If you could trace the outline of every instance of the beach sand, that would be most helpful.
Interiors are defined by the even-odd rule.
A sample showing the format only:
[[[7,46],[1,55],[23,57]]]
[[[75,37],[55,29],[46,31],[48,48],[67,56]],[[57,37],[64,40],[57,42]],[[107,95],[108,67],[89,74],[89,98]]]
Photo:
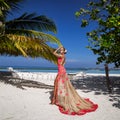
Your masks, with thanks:
[[[44,81],[39,79],[29,80],[26,81],[28,82],[22,82],[25,84],[22,84],[21,80],[15,81],[16,85],[11,82],[14,79],[10,79],[10,74],[9,77],[2,77],[2,74],[0,77],[0,120],[107,120],[105,119],[112,120],[119,120],[120,118],[120,77],[111,76],[111,77],[113,85],[113,90],[112,94],[108,94],[105,82],[105,77],[101,75],[102,76],[96,75],[87,75],[89,76],[83,78],[83,76],[79,78],[70,80],[74,86],[79,94],[81,96],[85,98],[90,98],[94,103],[98,104],[98,108],[95,112],[91,112],[81,116],[74,115],[76,116],[66,115],[60,113],[58,107],[50,104],[51,100],[51,94],[53,90],[53,88],[54,78],[56,74],[48,73],[41,73],[43,77],[44,76],[49,76],[49,79],[48,79],[44,77]],[[21,85],[23,87],[21,87],[17,85]],[[34,81],[33,84],[32,84],[32,81]],[[8,79],[9,78],[9,81],[7,81]],[[115,82],[113,82],[114,79]],[[28,72],[27,75],[29,74]],[[34,86],[33,88],[32,85]]]

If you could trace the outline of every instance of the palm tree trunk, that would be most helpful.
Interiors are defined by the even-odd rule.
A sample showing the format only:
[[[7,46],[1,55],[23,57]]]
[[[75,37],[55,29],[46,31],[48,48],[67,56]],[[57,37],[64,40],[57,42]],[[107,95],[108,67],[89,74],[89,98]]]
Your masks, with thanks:
[[[109,78],[109,69],[108,64],[103,65],[105,66],[105,70],[106,78],[106,82],[109,94],[110,93],[112,92],[111,87],[111,82]]]

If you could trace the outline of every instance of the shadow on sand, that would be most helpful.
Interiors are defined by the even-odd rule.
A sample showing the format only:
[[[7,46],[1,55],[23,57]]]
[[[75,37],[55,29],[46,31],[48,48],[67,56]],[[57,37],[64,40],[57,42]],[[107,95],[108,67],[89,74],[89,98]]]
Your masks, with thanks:
[[[88,76],[86,77],[74,80],[71,80],[72,83],[75,88],[78,89],[83,90],[81,91],[86,93],[94,91],[95,95],[101,95],[101,94],[105,95],[109,95],[109,101],[113,102],[112,106],[113,104],[113,106],[119,108],[120,110],[120,77],[110,76],[112,91],[112,92],[110,95],[107,88],[106,79],[104,76]]]
[[[49,89],[53,89],[53,86],[52,85],[48,85],[37,81],[27,80],[13,77],[12,72],[0,72],[0,81],[5,83],[6,84],[10,84],[16,87],[22,89],[26,89],[23,87],[31,87],[38,88]]]
[[[111,101],[114,108],[115,107],[116,107],[120,109],[120,77],[111,76],[110,78],[112,85],[112,92],[110,95],[107,89],[106,80],[104,76],[87,76],[83,78],[82,77],[78,79],[71,79],[73,78],[69,76],[71,80],[71,82],[75,88],[75,89],[79,89],[86,93],[94,91],[95,95],[101,95],[101,94],[105,95],[109,95],[109,101]],[[55,86],[45,84],[40,82],[29,80],[27,80],[16,78],[13,77],[11,72],[0,72],[0,81],[5,83],[6,84],[10,84],[16,87],[22,89],[26,89],[23,87],[31,87],[38,88],[47,89],[51,90],[49,91],[50,95],[50,99],[51,99],[53,91],[53,87]]]

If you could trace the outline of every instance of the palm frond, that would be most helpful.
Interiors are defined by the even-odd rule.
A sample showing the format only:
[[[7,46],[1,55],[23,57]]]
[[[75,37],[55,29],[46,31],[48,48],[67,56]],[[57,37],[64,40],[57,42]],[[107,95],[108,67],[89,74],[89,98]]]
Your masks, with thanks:
[[[4,18],[1,18],[4,16],[4,12],[9,10],[10,8],[8,4],[3,0],[0,0],[0,20]]]
[[[18,29],[6,29],[6,34],[15,34],[13,35],[17,34],[15,35],[21,35],[30,37],[34,39],[35,38],[37,38],[43,40],[45,42],[55,43],[59,45],[60,47],[61,43],[60,40],[54,36],[52,36],[52,35],[41,32],[39,32],[32,30]]]
[[[48,32],[48,31],[56,33],[57,31],[57,29],[53,21],[45,16],[38,16],[34,13],[28,14],[29,13],[25,13],[18,18],[6,22],[7,15],[10,13],[12,13],[12,11],[19,10],[20,6],[20,4],[19,3],[24,1],[26,0],[0,0],[0,20],[2,24],[0,27],[0,32],[1,30],[0,37],[0,55],[8,55],[30,57],[40,57],[47,60],[52,62],[57,63],[57,61],[56,57],[52,53],[54,49],[48,45],[48,42],[53,43],[57,43],[55,44],[61,45],[60,41],[55,37],[49,34],[43,33],[44,32]]]
[[[19,50],[15,48],[14,43],[7,37],[9,36],[1,36],[0,39],[0,54],[3,55],[12,55],[17,56],[18,55],[22,55],[22,54]]]
[[[16,10],[20,9],[20,3],[26,0],[4,0],[5,3],[9,6],[11,10]]]
[[[9,5],[4,1],[6,0],[0,0],[0,11],[5,10],[6,10],[10,9]]]
[[[0,0],[0,7],[1,5],[0,9],[1,7],[0,12],[0,17],[4,15],[5,18],[8,14],[12,14],[12,11],[14,11],[18,10],[16,11],[20,10],[20,2],[26,1],[24,0]]]
[[[26,53],[19,44],[18,42],[15,42],[14,46],[21,52],[24,57],[27,57],[28,55]]]
[[[7,38],[6,36],[2,37],[0,37],[0,54],[3,55],[8,55],[19,56],[19,55],[27,57],[31,57],[35,58],[36,57],[40,57],[52,62],[57,63],[57,59],[56,58],[53,54],[53,52],[54,48],[50,47],[45,43],[44,44],[43,40],[37,39],[33,39],[28,37],[16,35],[7,35]]]
[[[43,16],[38,16],[34,13],[28,14],[29,13],[24,13],[24,14],[20,16],[20,17],[13,20],[7,21],[6,24],[6,28],[19,29],[28,29],[40,31],[45,31],[49,32],[47,31],[51,31],[55,33],[57,32],[57,31],[56,27],[53,21],[45,16],[41,15]]]

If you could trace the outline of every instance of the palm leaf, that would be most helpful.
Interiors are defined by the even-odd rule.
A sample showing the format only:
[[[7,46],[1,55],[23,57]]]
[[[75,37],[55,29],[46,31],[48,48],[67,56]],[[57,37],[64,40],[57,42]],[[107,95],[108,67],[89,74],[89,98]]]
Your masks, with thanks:
[[[22,56],[24,55],[26,57],[40,57],[52,62],[57,63],[57,59],[56,58],[53,54],[53,52],[54,48],[50,47],[45,43],[44,44],[43,40],[38,39],[34,39],[34,40],[31,38],[23,36],[15,35],[7,35],[7,38],[6,36],[0,37],[0,54],[3,55],[12,55],[17,56],[21,55]]]
[[[37,38],[43,40],[45,42],[55,43],[59,45],[60,47],[61,43],[59,40],[59,39],[56,38],[56,37],[49,34],[43,33],[44,32],[39,32],[31,30],[29,30],[21,29],[23,30],[19,29],[6,29],[6,34],[11,34],[22,35],[30,37],[34,39],[35,38]]]
[[[48,31],[56,33],[57,31],[56,27],[53,21],[45,16],[38,16],[34,13],[28,14],[29,13],[25,13],[18,18],[6,22],[7,15],[13,11],[11,10],[19,10],[20,5],[19,3],[25,0],[0,0],[0,4],[1,6],[0,8],[4,8],[5,9],[0,9],[0,19],[2,23],[2,25],[0,29],[1,32],[2,30],[2,33],[0,33],[0,54],[3,55],[10,55],[19,56],[19,55],[27,57],[40,57],[44,59],[48,60],[52,62],[57,63],[56,61],[57,61],[56,57],[54,56],[52,52],[53,52],[54,48],[50,47],[47,43],[49,42],[52,43],[56,43],[59,45],[61,45],[60,41],[55,37],[51,35],[42,32],[48,32]]]
[[[6,19],[6,17],[9,13],[12,14],[12,11],[20,10],[20,2],[24,1],[26,0],[0,0],[0,5],[1,7],[0,8],[3,8],[1,9],[0,10],[0,17],[4,15],[5,17]]]
[[[4,1],[6,0],[0,0],[0,10],[1,14],[3,12],[1,11],[8,10],[10,9],[9,5]]]
[[[7,3],[3,0],[0,0],[0,21],[3,21],[4,18],[3,18],[6,10],[7,12],[10,8],[8,4],[5,4]]]
[[[23,15],[18,18],[14,19],[15,20],[11,20],[7,22],[6,23],[6,28],[19,29],[28,29],[40,31],[53,31],[55,34],[57,30],[55,25],[53,21],[45,16],[41,15],[43,16],[38,16],[34,13],[28,14],[29,13],[24,13]]]
[[[15,10],[21,9],[20,8],[20,3],[26,0],[4,0],[5,3],[6,4],[10,7],[10,9],[14,11]],[[2,1],[3,1],[3,0],[2,0]]]

